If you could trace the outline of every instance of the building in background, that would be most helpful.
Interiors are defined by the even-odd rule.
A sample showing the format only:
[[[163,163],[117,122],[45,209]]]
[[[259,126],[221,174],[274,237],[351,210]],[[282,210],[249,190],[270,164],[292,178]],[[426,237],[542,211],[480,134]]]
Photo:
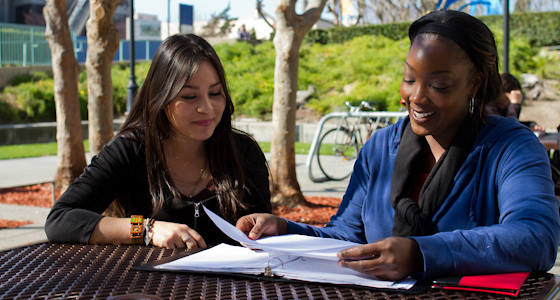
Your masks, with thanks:
[[[45,0],[0,0],[0,22],[5,23],[10,23],[31,25],[40,26],[45,26],[45,22],[42,13],[43,8],[45,5]]]
[[[8,23],[26,25],[45,26],[45,21],[43,15],[43,9],[45,5],[45,0],[0,0],[0,23]],[[88,0],[67,0],[67,6],[70,28],[78,36],[86,36],[86,31],[85,27],[86,22],[89,17],[89,9],[90,5]],[[121,0],[116,9],[113,19],[114,24],[116,28],[120,33],[121,38],[124,39],[126,35],[126,19],[128,16],[129,0]]]
[[[157,16],[149,14],[135,13],[134,16],[134,26],[135,40],[162,40],[162,22],[158,20]],[[130,40],[129,19],[127,16],[126,21],[126,32],[125,39]]]

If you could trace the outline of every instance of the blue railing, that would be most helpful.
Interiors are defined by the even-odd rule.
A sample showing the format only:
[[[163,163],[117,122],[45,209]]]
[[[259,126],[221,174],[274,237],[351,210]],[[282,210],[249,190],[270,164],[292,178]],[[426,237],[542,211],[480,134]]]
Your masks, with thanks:
[[[49,45],[45,38],[45,27],[36,26],[22,25],[0,23],[0,66],[13,65],[25,66],[50,64],[51,60]]]
[[[138,41],[135,41],[135,60],[139,61],[146,60],[151,60],[162,41],[152,40],[142,40]],[[118,48],[112,61],[130,61],[130,40],[120,40]],[[84,39],[78,39],[75,43],[75,51],[76,57],[79,63],[85,63],[86,59],[87,51],[87,41]]]

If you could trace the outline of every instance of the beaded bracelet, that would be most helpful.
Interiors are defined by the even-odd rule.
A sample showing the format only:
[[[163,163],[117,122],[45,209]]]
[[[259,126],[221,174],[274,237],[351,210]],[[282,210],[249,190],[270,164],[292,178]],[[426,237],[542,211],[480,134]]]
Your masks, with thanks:
[[[153,218],[147,218],[146,221],[146,226],[144,232],[144,238],[146,246],[149,246],[151,242],[151,238],[149,235],[149,233],[155,221]]]
[[[143,216],[141,215],[132,215],[131,218],[131,240],[132,244],[142,244],[143,242]]]

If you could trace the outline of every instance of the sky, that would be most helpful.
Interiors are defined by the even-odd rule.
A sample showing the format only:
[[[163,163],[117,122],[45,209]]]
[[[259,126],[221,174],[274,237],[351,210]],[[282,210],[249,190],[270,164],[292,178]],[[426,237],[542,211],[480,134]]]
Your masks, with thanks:
[[[168,3],[170,3],[170,16],[171,22],[177,22],[178,18],[178,10],[179,4],[184,4],[193,5],[194,9],[194,21],[209,21],[212,14],[218,14],[226,8],[230,4],[229,16],[232,18],[240,18],[256,16],[256,0],[181,0],[134,0],[134,8],[135,12],[157,15],[159,20],[163,22],[167,21],[168,11]],[[277,4],[277,0],[264,0],[263,3],[265,11],[273,16]]]
[[[209,21],[212,14],[218,14],[230,4],[230,9],[229,16],[232,18],[250,18],[256,16],[256,0],[134,0],[134,4],[135,12],[157,15],[159,20],[163,22],[167,21],[168,11],[168,3],[170,3],[171,10],[170,12],[171,22],[177,22],[178,18],[178,10],[179,4],[186,4],[194,6],[194,21]],[[278,0],[264,0],[263,2],[265,11],[269,14],[274,16],[274,12],[277,5]],[[512,7],[514,1],[510,0],[510,7]],[[299,6],[296,7],[296,11],[299,7]]]

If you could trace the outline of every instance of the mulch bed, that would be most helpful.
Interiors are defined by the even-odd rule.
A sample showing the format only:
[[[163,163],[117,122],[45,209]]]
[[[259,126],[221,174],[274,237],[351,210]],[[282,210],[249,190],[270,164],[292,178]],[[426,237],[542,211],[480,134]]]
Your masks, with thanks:
[[[330,197],[314,197],[306,197],[307,203],[293,208],[282,206],[276,206],[273,210],[273,214],[295,221],[309,224],[317,226],[322,226],[326,224],[332,215],[336,212],[341,200],[340,198]],[[52,188],[50,183],[35,185],[20,187],[0,189],[0,203],[7,204],[32,206],[41,207],[52,207]],[[15,228],[26,224],[33,223],[30,221],[12,221],[0,219],[0,228]],[[60,191],[55,188],[55,199],[60,198]]]
[[[329,221],[331,216],[335,214],[342,199],[334,197],[320,197],[316,196],[310,197],[306,197],[307,202],[306,204],[297,206],[293,208],[290,208],[286,206],[278,206],[273,208],[273,214],[286,218],[293,221],[304,223],[321,227],[325,225]]]
[[[24,225],[31,224],[34,222],[30,221],[16,221],[10,220],[0,219],[0,229],[6,229],[17,228]]]
[[[43,183],[45,184],[40,184],[28,186],[10,188],[0,189],[0,203],[6,204],[19,205],[42,207],[52,207],[52,188],[50,183]],[[55,199],[58,199],[60,196],[60,191],[55,188]]]

